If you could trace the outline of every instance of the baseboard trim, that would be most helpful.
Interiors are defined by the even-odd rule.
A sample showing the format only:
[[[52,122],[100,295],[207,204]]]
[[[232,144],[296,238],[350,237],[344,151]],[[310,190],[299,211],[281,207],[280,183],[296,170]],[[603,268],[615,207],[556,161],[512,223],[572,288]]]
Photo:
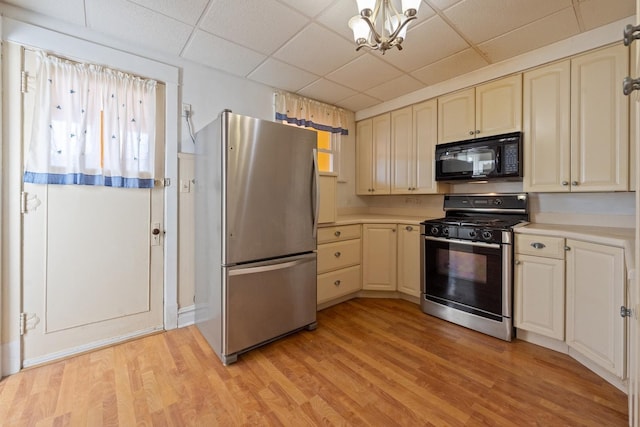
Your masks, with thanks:
[[[20,340],[16,340],[1,345],[1,350],[0,354],[2,355],[0,378],[20,372]]]
[[[195,324],[195,305],[185,307],[178,309],[178,320],[177,322],[178,328],[189,326]]]

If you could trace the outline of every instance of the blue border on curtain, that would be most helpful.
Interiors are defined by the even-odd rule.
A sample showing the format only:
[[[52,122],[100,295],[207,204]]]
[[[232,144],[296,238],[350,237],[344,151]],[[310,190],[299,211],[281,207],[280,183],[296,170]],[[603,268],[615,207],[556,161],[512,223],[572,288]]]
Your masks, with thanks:
[[[310,127],[315,129],[332,133],[338,133],[342,135],[348,135],[348,129],[319,124],[308,120],[289,117],[285,114],[281,113],[276,113],[276,120],[281,121],[286,121],[287,123],[294,124],[298,126],[306,127]]]
[[[43,184],[55,184],[68,185],[72,184],[85,185],[91,185],[124,188],[154,188],[154,179],[127,178],[119,176],[112,177],[100,175],[89,175],[80,173],[64,174],[41,173],[31,172],[24,172],[23,181],[28,183]]]

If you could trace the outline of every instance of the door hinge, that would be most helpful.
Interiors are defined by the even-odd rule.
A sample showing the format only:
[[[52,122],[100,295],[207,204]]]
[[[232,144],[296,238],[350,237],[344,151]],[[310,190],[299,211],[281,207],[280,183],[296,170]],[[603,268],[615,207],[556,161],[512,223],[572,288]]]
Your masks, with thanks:
[[[34,313],[28,313],[22,312],[24,313],[20,313],[20,322],[19,326],[20,330],[20,336],[25,335],[26,331],[35,329],[35,328],[40,321],[39,317]]]
[[[168,187],[171,185],[171,181],[170,178],[162,178],[160,179],[155,179],[154,181],[154,185],[157,186]]]
[[[28,72],[23,70],[22,72],[21,70],[21,93],[28,93],[28,76],[29,78]]]
[[[21,197],[20,204],[21,214],[25,214],[35,210],[40,206],[41,202],[36,195],[31,195],[30,197],[28,193],[23,191],[20,196]]]

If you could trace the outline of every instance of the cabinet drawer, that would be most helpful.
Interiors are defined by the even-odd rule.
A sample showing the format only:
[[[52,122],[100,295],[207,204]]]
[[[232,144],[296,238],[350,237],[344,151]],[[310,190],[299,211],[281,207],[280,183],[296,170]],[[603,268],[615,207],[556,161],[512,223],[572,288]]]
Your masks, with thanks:
[[[321,245],[318,246],[317,269],[318,273],[322,273],[333,270],[358,264],[360,264],[361,252],[360,243],[360,239],[353,239],[347,241]]]
[[[565,247],[564,238],[551,236],[517,234],[515,242],[515,252],[519,254],[524,254],[551,258],[564,259],[565,254],[564,245]]]
[[[361,270],[359,265],[350,267],[327,273],[321,274],[317,276],[317,303],[320,304],[333,299],[355,292],[361,289]]]
[[[355,239],[360,238],[361,235],[359,224],[351,225],[327,227],[318,228],[317,243],[320,244],[329,242],[344,241],[342,240]]]

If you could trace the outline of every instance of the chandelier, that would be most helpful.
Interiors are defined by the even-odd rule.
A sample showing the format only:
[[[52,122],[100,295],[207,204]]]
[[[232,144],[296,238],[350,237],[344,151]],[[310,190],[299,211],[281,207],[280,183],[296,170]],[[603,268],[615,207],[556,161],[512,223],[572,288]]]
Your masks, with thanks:
[[[374,50],[379,50],[384,54],[386,50],[396,47],[402,51],[402,43],[405,38],[409,22],[416,19],[416,15],[422,0],[401,0],[402,14],[398,11],[391,0],[357,0],[358,9],[360,14],[353,17],[349,20],[349,26],[352,30],[357,47],[357,51],[364,47]]]

